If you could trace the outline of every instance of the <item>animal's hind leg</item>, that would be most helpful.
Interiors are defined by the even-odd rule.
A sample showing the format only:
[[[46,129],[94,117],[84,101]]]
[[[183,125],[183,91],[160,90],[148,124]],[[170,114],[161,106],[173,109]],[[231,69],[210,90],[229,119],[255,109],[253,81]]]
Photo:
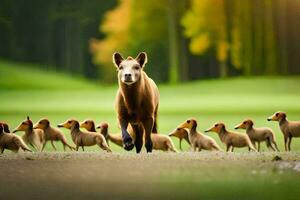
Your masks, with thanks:
[[[293,137],[289,136],[288,147],[288,151],[291,151],[291,146],[292,138]]]
[[[152,133],[158,133],[157,128],[157,109],[158,109],[157,107],[154,113],[154,121],[152,131]]]
[[[287,138],[285,135],[284,140],[285,151],[288,151],[287,146],[288,136]]]
[[[4,148],[1,148],[1,154],[3,154],[4,150]]]
[[[273,140],[272,142],[275,147],[276,150],[279,151],[280,151],[278,147],[276,142]]]
[[[152,148],[153,146],[151,138],[151,133],[153,126],[154,121],[152,117],[150,118],[149,118],[143,122],[145,133],[145,144],[147,152],[150,153],[152,152]]]
[[[136,149],[136,153],[140,153],[143,145],[143,128],[139,125],[132,125],[132,127],[136,136],[135,141],[134,141]]]
[[[53,142],[53,140],[51,140],[52,147],[53,147],[56,152],[57,150]]]
[[[43,144],[41,151],[43,151],[46,145],[47,141],[46,140]],[[31,146],[33,146],[32,144]]]
[[[260,151],[260,142],[256,142],[258,143],[258,148],[257,149],[259,153]]]
[[[182,145],[181,147],[182,139],[179,139],[179,148],[182,152]]]

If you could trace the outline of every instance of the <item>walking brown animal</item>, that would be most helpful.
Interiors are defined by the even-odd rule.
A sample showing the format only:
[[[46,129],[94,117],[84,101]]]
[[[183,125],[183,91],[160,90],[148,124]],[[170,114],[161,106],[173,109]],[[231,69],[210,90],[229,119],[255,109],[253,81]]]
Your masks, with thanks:
[[[290,151],[291,150],[291,146],[292,138],[295,137],[300,137],[300,121],[291,121],[287,120],[287,116],[286,113],[282,112],[277,112],[267,119],[269,121],[278,121],[279,123],[280,128],[284,136],[285,149],[286,151]]]
[[[45,138],[44,131],[40,129],[33,129],[33,124],[28,115],[27,118],[27,119],[21,122],[19,126],[12,132],[15,133],[18,131],[24,131],[25,133],[22,137],[25,143],[30,145],[35,149],[41,151],[42,151],[42,147],[46,141]]]
[[[252,120],[248,119],[249,120],[245,120],[235,127],[235,129],[246,129],[246,133],[249,137],[254,147],[256,147],[256,143],[258,143],[258,147],[257,149],[259,153],[260,149],[260,142],[261,142],[265,141],[268,148],[270,148],[275,151],[275,150],[279,151],[277,144],[275,140],[275,135],[272,129],[266,127],[258,128],[253,127],[254,123]],[[274,144],[274,148],[273,146]]]
[[[50,125],[50,121],[47,119],[45,118],[40,120],[34,125],[33,129],[41,129],[44,131],[45,137],[46,142],[44,144],[42,148],[42,150],[45,148],[47,141],[51,141],[52,146],[56,152],[56,148],[53,142],[56,141],[60,141],[62,142],[64,151],[66,146],[71,150],[75,149],[75,148],[68,144],[66,139],[62,131],[57,128],[53,127]]]
[[[231,148],[231,150],[233,153],[234,147],[248,147],[249,151],[252,150],[256,152],[256,150],[253,146],[250,139],[247,135],[234,132],[227,131],[224,123],[216,123],[214,126],[204,132],[209,132],[211,131],[216,132],[219,136],[220,140],[226,145],[226,149],[227,153]]]
[[[190,141],[194,151],[196,151],[198,147],[198,152],[199,151],[201,151],[203,149],[213,151],[211,150],[223,151],[219,146],[214,139],[197,131],[197,121],[194,119],[188,119],[180,125],[179,126],[178,128],[185,128],[189,129],[188,135],[189,137],[189,141]]]
[[[118,79],[119,87],[116,98],[116,107],[118,118],[122,133],[124,149],[129,151],[136,147],[136,152],[140,153],[143,143],[143,135],[145,132],[145,145],[147,152],[152,152],[152,148],[151,133],[157,133],[157,114],[159,103],[159,91],[154,81],[150,78],[147,75],[143,70],[147,61],[147,53],[141,52],[135,59],[128,57],[127,59],[123,59],[120,53],[114,53],[113,57],[113,61],[118,71]],[[130,124],[136,137],[134,142],[127,130],[129,124]]]

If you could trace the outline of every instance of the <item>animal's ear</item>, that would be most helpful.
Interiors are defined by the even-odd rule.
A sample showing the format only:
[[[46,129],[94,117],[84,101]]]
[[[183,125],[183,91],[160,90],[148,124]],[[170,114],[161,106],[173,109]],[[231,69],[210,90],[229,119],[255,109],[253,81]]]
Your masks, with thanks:
[[[31,117],[27,116],[27,120],[30,120],[30,118]]]
[[[113,62],[117,68],[119,67],[120,63],[124,60],[120,53],[116,52],[113,54]]]
[[[147,62],[147,54],[144,52],[140,52],[136,58],[135,60],[139,63],[142,68],[144,67],[144,66]]]

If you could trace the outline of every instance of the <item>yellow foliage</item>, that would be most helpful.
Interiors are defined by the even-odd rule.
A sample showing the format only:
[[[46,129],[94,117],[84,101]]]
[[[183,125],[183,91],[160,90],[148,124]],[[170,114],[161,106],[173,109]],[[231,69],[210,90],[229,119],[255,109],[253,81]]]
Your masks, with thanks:
[[[200,55],[204,53],[210,46],[210,42],[208,34],[202,34],[192,38],[189,46],[190,50],[193,54],[197,54]]]
[[[228,57],[228,53],[229,45],[227,41],[219,41],[217,45],[217,59],[221,62],[225,62]]]
[[[93,59],[94,63],[99,64],[99,63],[104,64],[104,66],[112,66],[112,55],[116,50],[121,51],[120,47],[125,47],[128,42],[128,34],[130,23],[130,18],[131,0],[119,0],[119,5],[114,9],[106,13],[103,22],[100,26],[100,30],[108,36],[103,40],[92,39],[90,42],[90,51],[94,57]]]

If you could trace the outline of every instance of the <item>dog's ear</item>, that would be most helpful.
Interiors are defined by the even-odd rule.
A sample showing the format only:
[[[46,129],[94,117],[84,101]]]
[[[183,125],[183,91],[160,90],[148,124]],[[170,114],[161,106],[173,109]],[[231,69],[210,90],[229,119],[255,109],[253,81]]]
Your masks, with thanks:
[[[136,60],[140,65],[142,68],[144,67],[147,62],[147,54],[144,52],[140,52],[136,58]]]
[[[120,64],[123,60],[124,60],[120,53],[119,52],[115,52],[113,55],[113,62],[118,69]]]

